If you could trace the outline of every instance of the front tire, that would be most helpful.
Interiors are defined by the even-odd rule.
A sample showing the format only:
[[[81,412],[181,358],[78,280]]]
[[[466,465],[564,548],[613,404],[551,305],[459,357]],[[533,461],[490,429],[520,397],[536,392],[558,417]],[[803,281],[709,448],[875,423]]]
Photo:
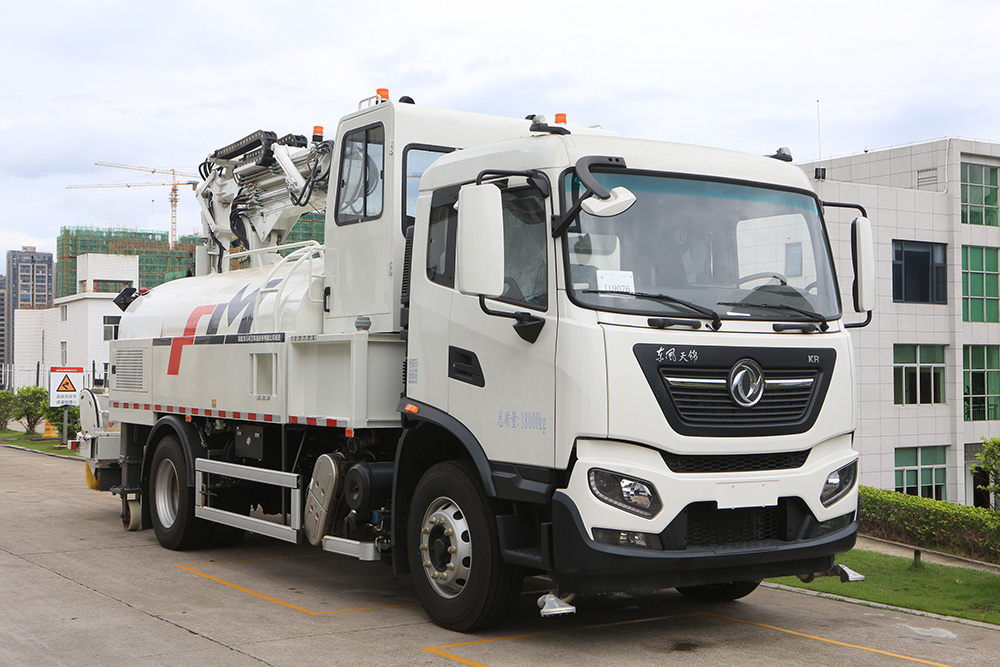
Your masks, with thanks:
[[[208,534],[211,524],[194,517],[194,489],[188,485],[188,474],[184,454],[178,441],[170,434],[160,440],[153,455],[149,484],[150,512],[154,531],[159,542],[163,547],[173,550],[186,550],[201,546]]]
[[[409,562],[417,594],[427,614],[439,626],[459,632],[478,630],[497,623],[511,608],[518,597],[523,579],[522,568],[504,562],[500,553],[498,532],[492,504],[483,491],[477,475],[465,462],[445,462],[431,467],[418,482],[411,505],[408,524],[407,547]]]
[[[715,584],[684,587],[677,587],[677,591],[689,598],[702,601],[719,602],[735,600],[746,596],[753,592],[760,584],[760,580],[752,581],[738,581]]]

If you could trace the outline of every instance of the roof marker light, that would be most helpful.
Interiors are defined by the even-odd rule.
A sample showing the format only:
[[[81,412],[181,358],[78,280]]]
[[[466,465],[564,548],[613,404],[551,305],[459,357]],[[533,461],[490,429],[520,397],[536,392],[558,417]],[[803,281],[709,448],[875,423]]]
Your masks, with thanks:
[[[389,100],[389,90],[386,88],[378,88],[376,92],[379,97],[383,100]]]
[[[560,124],[567,124],[567,115],[564,113],[555,113],[555,123]]]

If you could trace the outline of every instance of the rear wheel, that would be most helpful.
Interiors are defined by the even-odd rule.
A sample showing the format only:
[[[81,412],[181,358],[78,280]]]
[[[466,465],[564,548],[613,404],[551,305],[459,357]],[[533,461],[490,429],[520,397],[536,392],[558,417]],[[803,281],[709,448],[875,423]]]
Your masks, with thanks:
[[[738,581],[715,584],[684,587],[677,587],[678,592],[690,598],[705,601],[732,601],[746,596],[753,592],[760,584],[760,580],[753,581]]]
[[[410,566],[417,594],[427,614],[439,626],[462,632],[485,628],[498,622],[510,609],[519,595],[523,576],[522,568],[506,563],[501,557],[493,507],[483,491],[475,471],[462,462],[446,462],[434,466],[423,475],[415,490],[409,516],[407,547]]]
[[[153,455],[150,480],[151,518],[155,534],[161,545],[171,550],[185,550],[201,546],[207,538],[211,524],[194,517],[194,488],[188,485],[188,473],[183,452],[179,443],[173,436],[167,435],[160,440]]]

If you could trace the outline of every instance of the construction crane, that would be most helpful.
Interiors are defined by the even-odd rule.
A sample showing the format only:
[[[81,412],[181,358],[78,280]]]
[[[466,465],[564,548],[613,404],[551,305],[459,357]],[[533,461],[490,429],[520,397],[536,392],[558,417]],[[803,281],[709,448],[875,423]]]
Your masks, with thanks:
[[[168,174],[172,177],[170,182],[159,182],[80,185],[71,185],[66,188],[136,187],[155,186],[170,186],[171,190],[169,199],[171,207],[170,249],[175,247],[177,235],[177,207],[179,200],[178,185],[191,185],[193,189],[197,186],[199,175],[171,168],[157,168],[98,161],[94,165],[139,171],[155,174]],[[178,180],[178,177],[189,180]]]

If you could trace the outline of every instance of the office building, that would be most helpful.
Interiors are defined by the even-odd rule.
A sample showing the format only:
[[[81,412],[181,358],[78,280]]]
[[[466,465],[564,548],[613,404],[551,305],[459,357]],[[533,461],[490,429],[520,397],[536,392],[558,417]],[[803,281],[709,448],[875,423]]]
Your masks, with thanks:
[[[1000,437],[1000,221],[998,214],[998,171],[1000,167],[1000,143],[952,138],[801,164],[813,181],[821,200],[862,203],[872,221],[876,252],[877,308],[870,326],[852,330],[859,374],[857,449],[861,452],[861,484],[966,504],[985,505],[989,498],[975,488],[984,481],[969,469],[976,465],[983,437]],[[850,310],[850,222],[856,213],[827,207],[826,218],[841,281],[845,312]],[[844,319],[861,319],[849,311]]]

